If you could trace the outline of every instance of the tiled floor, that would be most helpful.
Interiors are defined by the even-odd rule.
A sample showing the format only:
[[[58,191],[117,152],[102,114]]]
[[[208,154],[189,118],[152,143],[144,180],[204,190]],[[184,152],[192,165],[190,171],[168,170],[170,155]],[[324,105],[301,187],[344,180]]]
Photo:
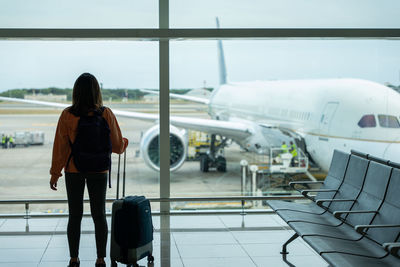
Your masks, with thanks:
[[[277,215],[248,215],[244,216],[236,215],[218,216],[174,216],[161,219],[157,216],[153,217],[155,230],[153,245],[154,249],[153,253],[155,258],[154,266],[178,267],[215,266],[243,267],[250,266],[289,266],[283,260],[279,253],[282,245],[293,233]],[[67,266],[69,253],[66,232],[67,218],[55,218],[53,219],[29,219],[29,229],[25,220],[21,219],[14,219],[0,220],[0,267],[49,266],[47,267]],[[297,239],[288,246],[290,253],[287,260],[295,266],[329,266],[326,262],[307,245],[301,239]],[[94,261],[96,257],[95,242],[93,231],[93,224],[90,218],[84,218],[82,222],[82,233],[80,248],[81,266],[94,266]],[[142,266],[147,266],[147,261],[143,259],[138,263]]]

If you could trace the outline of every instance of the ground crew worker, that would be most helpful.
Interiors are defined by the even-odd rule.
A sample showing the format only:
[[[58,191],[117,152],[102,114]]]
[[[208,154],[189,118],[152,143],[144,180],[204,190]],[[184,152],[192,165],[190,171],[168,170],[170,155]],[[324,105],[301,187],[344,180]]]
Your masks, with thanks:
[[[12,136],[9,137],[10,148],[13,148],[14,146],[14,140]]]
[[[291,140],[290,143],[290,151],[293,157],[293,158],[297,156],[298,152],[297,154],[297,149],[296,144],[294,144]]]
[[[298,154],[296,144],[294,144],[291,140],[290,142],[290,152],[292,155],[291,165],[293,166],[295,165],[295,161],[294,161]]]
[[[2,146],[4,150],[6,147],[6,137],[4,134],[2,137]]]
[[[288,148],[285,142],[286,141],[283,141],[281,147],[282,153],[288,153]]]
[[[8,148],[9,138],[6,134],[5,141],[5,148],[7,149]]]

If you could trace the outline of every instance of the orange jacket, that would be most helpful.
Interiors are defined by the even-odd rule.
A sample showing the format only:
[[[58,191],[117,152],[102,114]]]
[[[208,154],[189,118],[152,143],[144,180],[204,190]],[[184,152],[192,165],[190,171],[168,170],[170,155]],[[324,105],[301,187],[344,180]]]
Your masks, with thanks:
[[[61,172],[64,167],[66,172],[79,173],[74,164],[72,156],[67,168],[65,168],[69,157],[71,153],[71,148],[69,142],[70,139],[73,144],[77,133],[78,122],[80,117],[77,117],[68,111],[69,108],[65,108],[60,116],[57,127],[53,146],[52,163],[50,173],[52,177],[58,177],[62,176]],[[104,108],[103,116],[108,123],[110,130],[110,134],[112,146],[112,152],[120,154],[125,151],[127,144],[123,139],[118,123],[115,116],[109,108]]]

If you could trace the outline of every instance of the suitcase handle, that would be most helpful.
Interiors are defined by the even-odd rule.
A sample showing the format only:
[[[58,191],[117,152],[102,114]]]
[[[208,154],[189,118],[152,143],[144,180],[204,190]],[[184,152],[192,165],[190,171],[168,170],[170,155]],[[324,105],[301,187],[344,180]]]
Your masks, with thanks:
[[[124,160],[123,173],[123,177],[122,192],[122,197],[125,197],[125,191],[126,175],[126,149],[124,152]]]
[[[119,191],[120,175],[120,159],[121,157],[119,153],[118,158],[118,163],[117,178],[116,196],[116,199],[119,199]]]
[[[123,179],[122,184],[122,197],[125,197],[125,192],[126,174],[126,149],[124,152],[123,172],[122,179]],[[116,195],[116,199],[119,199],[119,195],[120,175],[120,170],[121,154],[119,154],[118,157],[118,165],[117,182]]]

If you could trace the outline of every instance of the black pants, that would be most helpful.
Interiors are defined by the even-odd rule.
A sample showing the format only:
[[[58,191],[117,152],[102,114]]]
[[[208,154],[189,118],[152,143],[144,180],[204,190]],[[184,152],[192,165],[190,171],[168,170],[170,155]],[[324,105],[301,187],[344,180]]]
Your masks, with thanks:
[[[69,218],[67,232],[70,253],[70,257],[78,257],[81,227],[81,223],[83,212],[83,201],[85,182],[86,180],[90,201],[90,208],[95,227],[95,233],[97,253],[97,258],[102,258],[106,256],[106,249],[108,230],[105,212],[105,203],[107,184],[107,177],[108,173],[95,173],[91,174],[69,173],[65,173],[66,187],[67,191],[69,214]]]

